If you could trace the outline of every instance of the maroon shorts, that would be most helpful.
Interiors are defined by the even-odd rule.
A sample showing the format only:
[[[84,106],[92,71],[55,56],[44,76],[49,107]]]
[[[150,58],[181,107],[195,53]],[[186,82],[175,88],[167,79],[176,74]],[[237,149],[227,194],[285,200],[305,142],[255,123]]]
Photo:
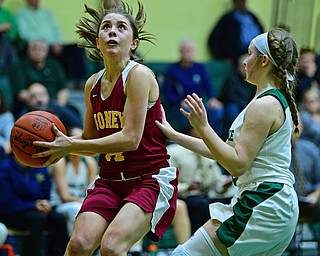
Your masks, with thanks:
[[[94,212],[105,218],[107,222],[111,223],[123,205],[128,202],[131,202],[139,206],[144,212],[154,212],[151,221],[151,229],[147,235],[151,240],[158,241],[170,226],[175,215],[177,195],[178,172],[175,167],[165,167],[167,168],[162,168],[151,174],[140,176],[139,178],[123,181],[112,181],[99,177],[94,183],[94,187],[87,190],[87,196],[84,201],[80,210],[79,213],[87,211]]]

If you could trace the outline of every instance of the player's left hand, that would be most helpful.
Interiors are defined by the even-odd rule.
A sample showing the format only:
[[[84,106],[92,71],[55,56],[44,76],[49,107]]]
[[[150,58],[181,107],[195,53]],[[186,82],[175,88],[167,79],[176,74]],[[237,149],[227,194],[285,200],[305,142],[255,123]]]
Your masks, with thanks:
[[[207,126],[208,124],[207,113],[204,105],[202,99],[197,94],[193,93],[191,97],[191,95],[187,95],[186,99],[184,100],[190,111],[191,112],[187,112],[184,108],[180,108],[180,112],[186,117],[188,118],[189,122],[193,128],[194,127],[197,130]]]
[[[70,153],[71,143],[69,139],[69,137],[64,134],[53,124],[53,130],[56,136],[54,141],[50,142],[39,141],[35,141],[32,143],[36,146],[38,146],[48,148],[48,150],[34,154],[31,156],[34,158],[49,157],[49,159],[43,164],[45,165],[49,165],[57,163],[59,160]]]

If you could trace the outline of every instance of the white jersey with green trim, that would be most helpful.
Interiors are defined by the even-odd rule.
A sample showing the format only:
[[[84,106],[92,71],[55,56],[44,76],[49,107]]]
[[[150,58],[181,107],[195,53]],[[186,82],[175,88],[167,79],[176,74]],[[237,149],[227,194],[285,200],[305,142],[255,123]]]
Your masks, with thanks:
[[[274,133],[268,136],[254,160],[250,168],[244,174],[237,178],[235,178],[235,184],[238,186],[243,186],[249,183],[265,181],[266,182],[277,182],[292,185],[294,184],[294,176],[289,169],[291,158],[291,146],[292,124],[291,113],[286,100],[282,93],[278,90],[272,89],[257,97],[262,97],[266,95],[271,95],[277,98],[282,105],[285,112],[285,120],[281,127]],[[244,121],[246,111],[252,102],[258,98],[254,98],[242,112],[240,113],[231,126],[229,130],[229,134],[227,143],[232,146],[234,146],[240,134]]]

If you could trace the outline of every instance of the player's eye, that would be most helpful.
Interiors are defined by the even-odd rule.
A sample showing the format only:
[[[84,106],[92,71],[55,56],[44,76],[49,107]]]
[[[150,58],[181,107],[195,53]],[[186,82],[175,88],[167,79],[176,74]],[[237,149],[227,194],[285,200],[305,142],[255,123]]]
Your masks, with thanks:
[[[111,27],[110,24],[105,23],[102,27],[102,29],[109,29]]]
[[[125,30],[126,28],[126,26],[122,24],[121,24],[117,27],[121,30]]]

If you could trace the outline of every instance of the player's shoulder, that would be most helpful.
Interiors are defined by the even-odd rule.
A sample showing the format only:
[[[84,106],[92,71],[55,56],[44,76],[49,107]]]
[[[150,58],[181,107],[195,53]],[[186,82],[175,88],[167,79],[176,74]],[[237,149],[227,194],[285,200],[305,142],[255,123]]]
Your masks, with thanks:
[[[92,89],[95,85],[99,79],[100,79],[104,72],[104,69],[92,74],[86,81],[85,86],[85,90],[91,91]]]
[[[267,94],[262,97],[258,97],[255,101],[252,102],[255,103],[259,105],[265,106],[272,105],[278,103],[279,103],[279,99],[276,97],[270,94]]]
[[[273,111],[276,111],[282,108],[281,103],[276,98],[271,95],[266,95],[266,96],[259,98],[256,99],[252,101],[248,108],[247,113],[249,112],[254,113],[255,116],[265,116],[275,112]]]
[[[269,127],[270,124],[278,123],[280,127],[281,123],[282,124],[284,116],[283,108],[279,100],[271,95],[266,95],[266,96],[259,98],[258,98],[253,101],[252,102],[247,109],[245,116],[245,120],[251,120],[248,122],[252,123],[258,127]]]
[[[136,75],[141,76],[139,75],[146,76],[154,76],[154,74],[152,70],[147,66],[144,64],[140,63],[136,63],[132,69],[132,75]]]

